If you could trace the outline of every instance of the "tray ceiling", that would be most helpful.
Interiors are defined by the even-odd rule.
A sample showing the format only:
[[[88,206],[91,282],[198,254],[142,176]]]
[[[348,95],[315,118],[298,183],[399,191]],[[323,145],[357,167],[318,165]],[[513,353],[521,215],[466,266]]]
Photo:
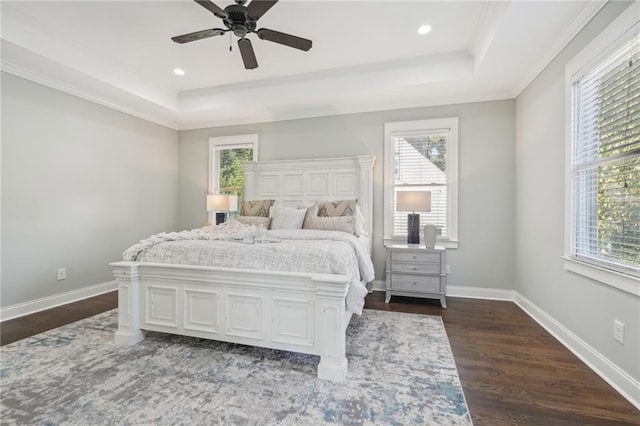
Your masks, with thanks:
[[[281,0],[260,19],[259,25],[313,40],[313,48],[306,53],[250,36],[260,67],[245,71],[234,36],[219,36],[184,44],[175,44],[169,37],[194,31],[223,26],[218,18],[191,0],[177,1],[2,1],[2,70],[175,129],[187,129],[459,102],[515,98],[601,7],[604,2],[556,1],[468,1],[323,1]],[[416,29],[423,24],[431,24],[432,32],[420,36]],[[185,70],[183,77],[173,74],[174,67]],[[232,2],[215,1],[222,8]]]

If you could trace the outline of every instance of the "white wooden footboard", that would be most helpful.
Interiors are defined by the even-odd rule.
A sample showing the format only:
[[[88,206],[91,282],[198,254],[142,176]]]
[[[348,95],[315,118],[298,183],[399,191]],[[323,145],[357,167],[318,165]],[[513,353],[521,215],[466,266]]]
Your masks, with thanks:
[[[145,263],[123,261],[111,264],[118,283],[118,330],[114,336],[117,344],[134,344],[144,339],[142,329],[318,355],[321,357],[318,369],[318,378],[338,381],[346,380],[347,360],[345,356],[345,329],[351,315],[345,311],[345,298],[349,289],[350,276],[339,275],[233,269],[229,268]]]

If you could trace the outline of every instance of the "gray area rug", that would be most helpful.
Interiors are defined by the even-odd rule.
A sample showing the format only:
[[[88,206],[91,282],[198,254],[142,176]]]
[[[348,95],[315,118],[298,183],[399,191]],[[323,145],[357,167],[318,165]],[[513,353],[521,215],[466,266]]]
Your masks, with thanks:
[[[117,314],[114,310],[2,347],[0,351],[1,424],[71,424],[75,425],[186,424],[312,425],[317,424],[390,424],[467,425],[471,422],[444,326],[440,317],[368,310],[360,317],[354,315],[348,329],[347,352],[349,363],[348,380],[342,384],[317,379],[315,370],[320,357],[150,332],[142,343],[128,347],[119,347],[111,344],[117,325]]]

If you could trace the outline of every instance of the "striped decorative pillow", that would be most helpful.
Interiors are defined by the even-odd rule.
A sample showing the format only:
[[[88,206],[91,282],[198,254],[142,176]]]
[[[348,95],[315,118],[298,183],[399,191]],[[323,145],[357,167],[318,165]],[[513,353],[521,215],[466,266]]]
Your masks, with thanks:
[[[274,203],[274,200],[256,200],[254,201],[242,201],[241,205],[240,214],[242,216],[248,216],[269,217],[269,211],[271,207]]]
[[[361,207],[357,204],[357,200],[353,199],[351,200],[329,201],[318,202],[314,205],[318,207],[317,214],[318,217],[330,217],[353,216],[354,229],[353,232],[355,236],[368,235],[365,229],[364,224],[365,218],[362,212]]]
[[[341,200],[337,201],[326,201],[317,203],[318,207],[318,212],[317,216],[322,217],[356,216],[356,212],[357,200]]]

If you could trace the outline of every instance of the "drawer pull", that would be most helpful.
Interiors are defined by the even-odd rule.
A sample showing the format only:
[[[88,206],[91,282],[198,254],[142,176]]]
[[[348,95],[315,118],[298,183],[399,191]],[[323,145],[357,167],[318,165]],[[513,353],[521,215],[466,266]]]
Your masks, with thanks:
[[[417,259],[417,255],[416,257],[414,254],[413,259]]]
[[[414,272],[417,268],[415,267],[413,267]]]
[[[417,285],[417,282],[414,281],[413,284],[414,286]]]

